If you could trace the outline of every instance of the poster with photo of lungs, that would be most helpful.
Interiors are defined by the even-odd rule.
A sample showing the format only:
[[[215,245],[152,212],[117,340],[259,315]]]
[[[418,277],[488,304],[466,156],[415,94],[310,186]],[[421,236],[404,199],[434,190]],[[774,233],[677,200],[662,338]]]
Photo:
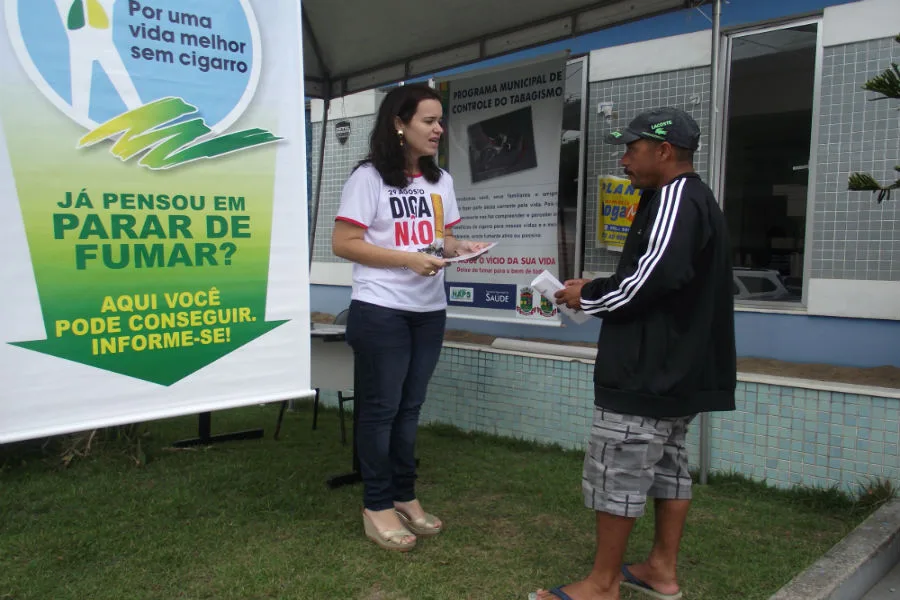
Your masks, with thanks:
[[[0,266],[0,380],[0,443],[113,425],[298,397],[310,389],[305,153],[300,16],[300,2],[288,0],[3,0],[0,16]]]

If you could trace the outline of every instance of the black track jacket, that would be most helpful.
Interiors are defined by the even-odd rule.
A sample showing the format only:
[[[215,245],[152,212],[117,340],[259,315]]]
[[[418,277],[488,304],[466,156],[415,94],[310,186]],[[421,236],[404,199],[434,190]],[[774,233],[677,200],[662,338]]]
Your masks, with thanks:
[[[736,364],[731,253],[724,217],[709,187],[695,173],[682,174],[660,190],[643,192],[615,274],[608,278],[592,280],[582,288],[582,310],[603,319],[594,372],[596,406],[625,414],[653,417],[675,417],[710,411],[734,410],[735,404]]]

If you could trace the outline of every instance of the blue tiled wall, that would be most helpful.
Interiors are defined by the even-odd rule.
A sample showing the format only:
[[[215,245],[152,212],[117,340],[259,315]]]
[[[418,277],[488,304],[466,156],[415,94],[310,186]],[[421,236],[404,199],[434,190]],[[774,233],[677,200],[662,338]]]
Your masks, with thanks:
[[[745,381],[751,376],[742,376],[737,389],[737,411],[711,414],[711,470],[727,472],[735,471],[784,488],[794,485],[829,487],[836,484],[852,491],[869,477],[885,477],[900,485],[900,399]],[[446,423],[468,431],[478,431],[577,449],[585,448],[592,415],[592,365],[578,360],[537,357],[455,345],[446,345],[434,376],[422,414],[422,423]],[[687,443],[692,467],[699,467],[699,419],[689,432]]]
[[[900,226],[900,209],[897,202],[876,203],[871,193],[847,192],[847,179],[851,172],[868,172],[878,181],[895,181],[895,167],[900,159],[900,121],[897,117],[897,105],[889,101],[872,101],[877,95],[863,89],[863,83],[900,60],[900,45],[890,38],[825,48],[823,59],[821,114],[819,119],[818,160],[815,203],[813,213],[812,278],[900,281]]]
[[[591,83],[588,94],[590,100],[588,106],[593,107],[602,102],[611,102],[616,108],[616,117],[608,122],[597,110],[588,110],[588,130],[585,207],[584,270],[596,272],[613,272],[621,255],[601,247],[597,239],[598,201],[598,177],[607,175],[624,176],[620,162],[623,152],[622,147],[605,143],[605,136],[611,131],[625,127],[633,117],[644,111],[661,106],[679,107],[689,113],[700,125],[702,133],[700,148],[695,157],[695,169],[704,179],[708,180],[710,81],[710,67],[702,67],[662,73],[657,73]]]
[[[735,412],[715,415],[713,419],[712,469],[735,470],[783,486],[798,484],[809,486],[853,485],[868,478],[885,477],[897,482],[900,477],[898,458],[900,403],[897,399],[822,390],[805,389],[741,382],[738,388],[738,408]]]
[[[580,448],[590,427],[592,411],[592,365],[508,354],[463,349],[445,346],[440,363],[433,377],[422,420],[453,424],[463,429],[556,444],[569,448]]]

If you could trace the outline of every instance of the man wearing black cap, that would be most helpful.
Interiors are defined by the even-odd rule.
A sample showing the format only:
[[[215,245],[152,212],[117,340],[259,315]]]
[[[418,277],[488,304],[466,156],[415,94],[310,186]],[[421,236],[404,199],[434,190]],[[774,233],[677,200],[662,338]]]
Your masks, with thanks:
[[[699,412],[734,410],[736,375],[731,254],[724,217],[709,187],[694,173],[693,156],[699,145],[700,129],[685,111],[663,108],[638,115],[624,130],[611,133],[606,141],[627,146],[621,162],[634,187],[643,192],[615,274],[607,278],[570,280],[557,295],[557,301],[603,319],[595,366],[595,408],[590,440],[584,463],[583,490],[586,505],[597,512],[597,548],[594,566],[586,580],[538,593],[539,599],[588,600],[618,600],[620,584],[660,600],[676,600],[682,597],[676,574],[676,560],[692,493],[685,441],[687,426]],[[644,562],[623,566],[623,556],[635,519],[643,514],[648,496],[654,497],[656,529],[653,548]]]

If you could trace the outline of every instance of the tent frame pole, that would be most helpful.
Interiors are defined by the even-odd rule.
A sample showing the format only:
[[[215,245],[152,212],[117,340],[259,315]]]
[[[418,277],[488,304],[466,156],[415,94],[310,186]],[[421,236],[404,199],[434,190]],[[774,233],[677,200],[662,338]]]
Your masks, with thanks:
[[[710,96],[709,155],[708,162],[709,166],[708,183],[712,189],[718,189],[718,183],[719,171],[717,167],[720,151],[718,130],[719,126],[718,94],[719,90],[718,79],[720,56],[721,8],[721,0],[714,0],[712,20]],[[711,415],[706,412],[700,414],[700,468],[699,481],[701,485],[706,485],[708,481],[711,461],[711,440],[712,434]]]
[[[316,178],[316,184],[312,208],[310,214],[311,219],[309,237],[309,266],[312,267],[315,244],[317,224],[319,213],[324,162],[325,146],[328,122],[331,97],[331,85],[326,83],[325,90],[322,121],[322,126],[319,144],[318,168]]]

